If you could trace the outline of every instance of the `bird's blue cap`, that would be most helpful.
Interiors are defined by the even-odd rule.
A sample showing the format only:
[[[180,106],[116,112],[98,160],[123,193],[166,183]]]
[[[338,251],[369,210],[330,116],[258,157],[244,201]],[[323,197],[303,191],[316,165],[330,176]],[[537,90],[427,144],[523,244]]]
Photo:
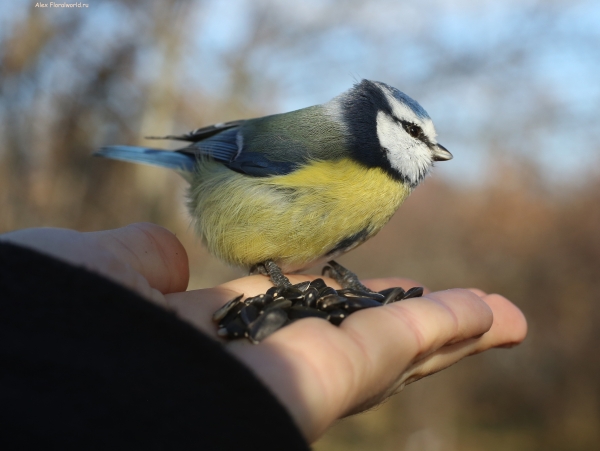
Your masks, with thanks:
[[[379,83],[385,86],[394,97],[401,102],[405,104],[413,110],[417,116],[423,119],[430,119],[430,117],[421,105],[410,97],[401,91],[395,88],[384,83]]]

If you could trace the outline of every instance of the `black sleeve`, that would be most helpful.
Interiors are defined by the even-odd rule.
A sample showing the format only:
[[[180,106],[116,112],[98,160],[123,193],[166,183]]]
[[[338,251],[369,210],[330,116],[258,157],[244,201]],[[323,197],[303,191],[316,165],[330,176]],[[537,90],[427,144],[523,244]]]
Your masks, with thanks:
[[[308,446],[285,409],[248,369],[230,355],[218,344],[175,316],[126,289],[82,268],[70,265],[28,249],[0,242],[0,449],[61,449],[94,450],[98,449],[157,450],[309,450]]]

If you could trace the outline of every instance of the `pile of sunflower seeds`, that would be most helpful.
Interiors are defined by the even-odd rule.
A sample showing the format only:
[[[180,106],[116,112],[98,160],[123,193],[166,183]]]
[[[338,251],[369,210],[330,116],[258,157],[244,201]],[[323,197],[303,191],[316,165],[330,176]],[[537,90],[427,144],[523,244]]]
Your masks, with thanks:
[[[257,344],[268,336],[284,326],[300,319],[311,317],[321,318],[335,325],[339,325],[349,314],[363,309],[375,307],[410,298],[419,297],[423,294],[423,287],[415,287],[406,291],[400,287],[386,289],[379,292],[360,291],[348,288],[339,290],[327,286],[322,278],[303,282],[283,288],[272,287],[265,293],[242,300],[244,295],[236,297],[217,310],[212,317],[218,325],[218,335],[229,339],[248,338],[250,342]]]

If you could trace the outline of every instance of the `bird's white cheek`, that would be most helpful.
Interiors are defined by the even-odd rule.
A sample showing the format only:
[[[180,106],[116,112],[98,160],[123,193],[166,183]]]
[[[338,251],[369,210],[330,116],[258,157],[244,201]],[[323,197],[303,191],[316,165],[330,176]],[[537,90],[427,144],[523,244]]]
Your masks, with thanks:
[[[376,119],[377,121],[377,132],[380,143],[380,145],[384,147],[390,151],[390,154],[400,154],[411,145],[409,137],[400,125],[389,116],[383,112],[379,112]]]
[[[388,115],[383,112],[379,112],[376,119],[377,131],[380,145],[389,151],[387,155],[391,165],[395,169],[403,175],[413,184],[417,184],[425,175],[431,164],[431,153],[425,144],[418,143],[405,132],[404,128]]]

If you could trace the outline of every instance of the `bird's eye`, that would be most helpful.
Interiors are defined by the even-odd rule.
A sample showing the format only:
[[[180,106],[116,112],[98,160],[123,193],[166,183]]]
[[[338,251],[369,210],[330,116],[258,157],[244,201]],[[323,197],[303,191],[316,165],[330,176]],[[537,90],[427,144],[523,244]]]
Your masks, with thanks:
[[[407,132],[414,138],[419,138],[423,133],[422,129],[418,126],[414,124],[408,124],[406,128]]]

